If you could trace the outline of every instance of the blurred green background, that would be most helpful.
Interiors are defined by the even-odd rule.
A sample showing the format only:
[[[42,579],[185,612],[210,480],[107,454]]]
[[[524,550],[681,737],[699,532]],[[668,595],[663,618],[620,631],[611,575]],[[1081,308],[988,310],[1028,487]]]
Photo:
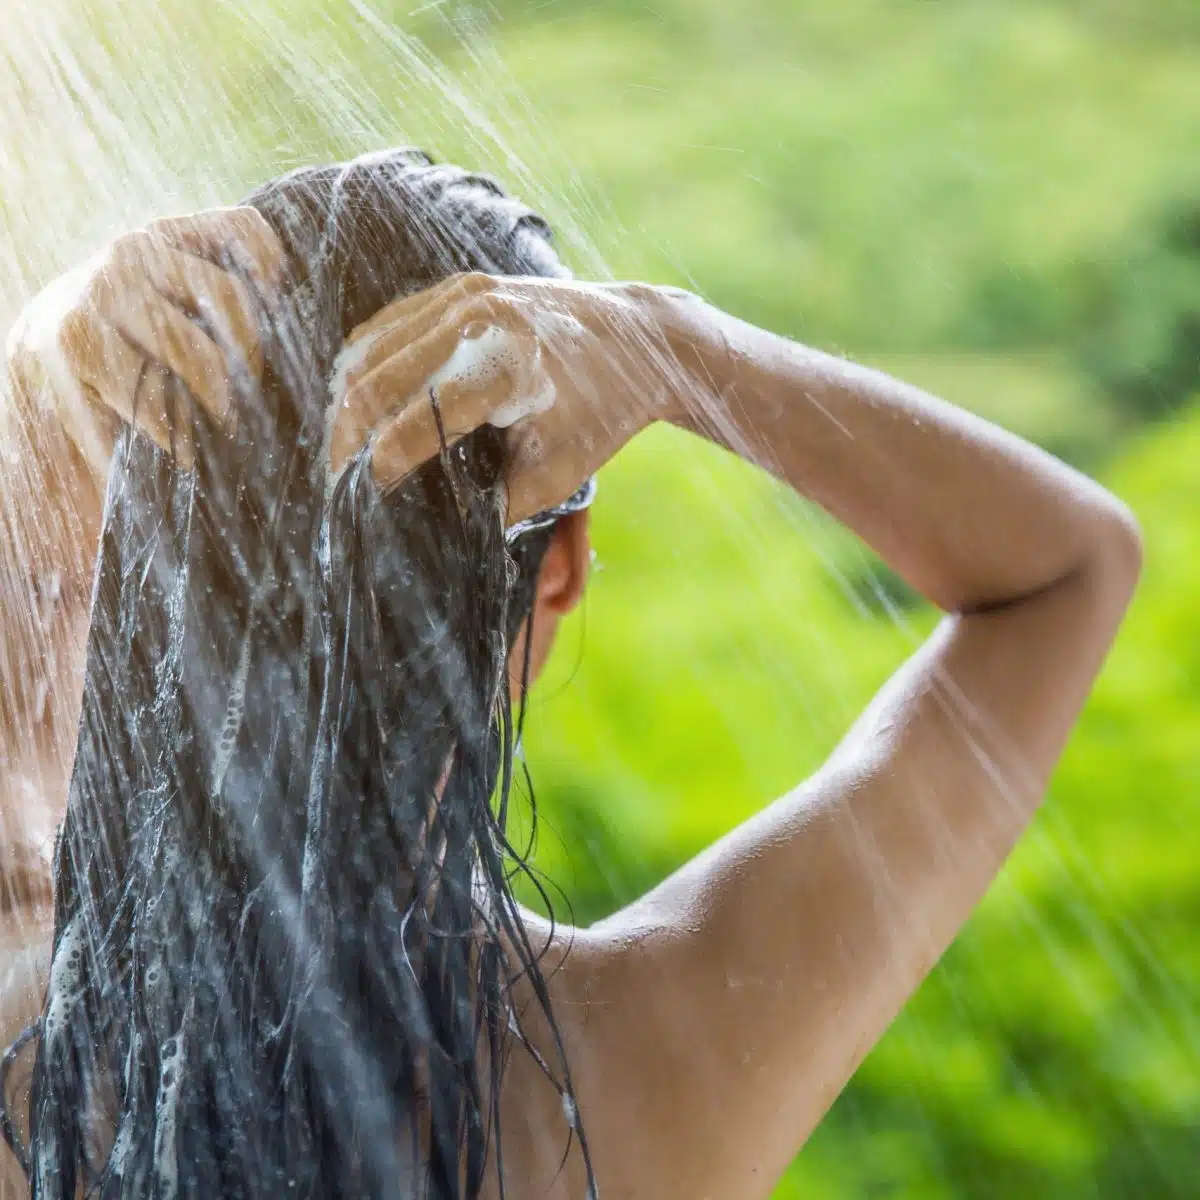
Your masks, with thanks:
[[[1147,541],[1146,581],[1035,826],[960,939],[865,1065],[779,1187],[779,1197],[1200,1197],[1200,408],[1200,5],[1194,0],[652,0],[512,0],[481,6],[401,0],[245,0],[241,3],[15,3],[1,43],[3,313],[87,245],[151,214],[233,198],[290,166],[405,141],[499,176],[549,213],[577,270],[679,283],[757,323],[886,368],[1027,435],[1108,482],[1140,515]],[[527,751],[542,815],[537,860],[579,922],[608,913],[814,769],[874,690],[931,626],[933,618],[844,532],[750,470],[679,435],[651,432],[604,472],[594,520],[599,569],[532,702]]]

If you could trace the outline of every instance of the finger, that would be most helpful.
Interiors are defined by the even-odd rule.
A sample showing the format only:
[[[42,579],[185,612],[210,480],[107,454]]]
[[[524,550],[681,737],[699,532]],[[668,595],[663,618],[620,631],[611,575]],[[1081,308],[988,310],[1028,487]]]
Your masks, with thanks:
[[[335,433],[352,444],[351,453],[359,447],[374,429],[391,416],[411,398],[424,390],[427,381],[450,362],[463,339],[461,318],[451,313],[449,317],[362,376],[348,390],[336,416]],[[491,381],[485,373],[479,373],[479,384],[485,384]],[[492,364],[491,375],[497,374],[496,364]]]
[[[261,378],[262,354],[253,300],[247,287],[233,275],[192,254],[166,247],[142,255],[142,264],[151,283],[173,303],[203,318],[228,356],[233,370],[243,372],[255,380]]]
[[[134,424],[164,449],[169,449],[169,432],[166,419],[164,378],[171,374],[129,343],[114,326],[106,321],[93,318],[79,330],[68,324],[64,330],[64,340],[70,336],[74,360],[80,363],[77,385],[73,390],[59,389],[59,416],[72,439],[83,450],[82,440],[96,435],[97,409],[103,410],[106,418],[101,425],[101,437],[107,427],[119,429],[122,424]]]
[[[90,309],[79,308],[60,325],[54,347],[42,353],[41,360],[52,384],[58,416],[68,430],[94,402],[109,409],[117,419],[127,422],[132,420],[134,394],[147,357],[122,336],[115,326]]]
[[[346,343],[351,352],[340,372],[350,386],[443,320],[456,322],[466,339],[476,338],[493,326],[520,337],[534,331],[565,361],[573,356],[586,329],[570,312],[552,302],[535,304],[528,296],[511,290],[511,281],[504,281],[506,290],[500,290],[500,283],[484,275],[468,275],[389,305],[374,318],[353,330]]]
[[[185,470],[192,466],[194,459],[192,416],[190,397],[178,376],[158,363],[148,361],[141,376],[134,400],[135,427],[148,436],[171,457],[176,466]]]
[[[494,289],[498,282],[482,272],[469,273],[453,275],[415,293],[394,300],[351,331],[347,339],[348,345],[376,336],[381,330],[391,325],[413,319],[428,309],[438,310],[463,298],[485,294]]]
[[[153,364],[149,386],[162,387],[165,393],[167,418],[170,432],[169,452],[176,465],[182,470],[190,470],[195,462],[197,430],[195,405],[191,394],[181,378],[173,373],[165,371],[157,364]]]
[[[438,456],[444,446],[448,449],[485,424],[492,408],[512,390],[509,381],[498,379],[488,389],[470,390],[450,386],[414,399],[398,416],[380,428],[371,445],[372,470],[377,483],[383,491],[392,490],[420,466]],[[334,463],[335,472],[341,469],[349,455]]]
[[[71,419],[63,421],[63,427],[69,440],[96,477],[103,479],[107,474],[117,439],[125,424],[116,413],[90,385],[83,384],[80,388],[78,406],[72,405]]]
[[[225,425],[230,413],[230,389],[224,356],[213,341],[203,330],[139,277],[128,278],[128,269],[116,264],[100,277],[93,301],[96,310],[145,355],[179,375],[199,402],[219,424]]]
[[[377,328],[373,334],[349,347],[346,358],[342,360],[341,368],[347,387],[352,387],[373,371],[421,340],[440,325],[457,328],[460,338],[470,339],[478,336],[488,327],[488,323],[497,324],[506,319],[486,298],[475,297],[469,300],[459,299],[451,303],[431,302],[412,312],[410,316]]]
[[[77,386],[71,399],[59,401],[59,414],[70,438],[90,461],[98,455],[110,455],[118,432],[123,424],[131,424],[184,465],[190,465],[191,413],[190,402],[180,409],[176,394],[184,390],[173,372],[151,359],[127,341],[117,329],[104,320],[91,319],[75,334],[76,342],[87,339]],[[76,360],[81,347],[76,345]],[[70,394],[60,390],[63,398]]]
[[[249,205],[211,209],[192,214],[155,220],[146,227],[146,232],[177,248],[222,265],[228,264],[245,272],[265,296],[275,293],[286,278],[286,256],[278,236],[260,212]]]
[[[399,486],[417,469],[441,453],[444,445],[448,451],[485,423],[494,400],[481,392],[465,392],[460,389],[447,388],[440,392],[432,392],[437,398],[437,411],[430,396],[413,403],[380,431],[371,446],[371,470],[381,491],[388,492]]]
[[[18,393],[29,392],[24,401],[48,408],[66,437],[93,473],[102,478],[106,475],[116,440],[131,408],[132,393],[145,360],[112,326],[76,308],[61,321],[53,332],[38,333],[36,350],[21,349],[12,361],[21,369]]]
[[[148,436],[163,450],[169,452],[171,448],[171,425],[167,409],[167,383],[172,374],[160,364],[147,360],[142,371],[133,399],[133,423],[138,430]]]

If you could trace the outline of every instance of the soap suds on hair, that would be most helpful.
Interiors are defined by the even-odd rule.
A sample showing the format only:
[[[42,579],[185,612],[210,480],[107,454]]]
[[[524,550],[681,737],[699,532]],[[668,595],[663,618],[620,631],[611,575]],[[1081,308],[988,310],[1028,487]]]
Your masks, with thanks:
[[[468,388],[485,388],[506,371],[514,383],[515,393],[511,401],[496,408],[486,422],[496,428],[507,429],[524,418],[550,410],[556,400],[555,386],[542,360],[542,339],[550,342],[577,341],[585,329],[574,317],[551,310],[537,310],[531,315],[534,337],[532,355],[517,336],[498,326],[489,326],[476,336],[460,338],[450,358],[426,380],[426,388],[440,389],[451,383]],[[329,418],[330,427],[344,401],[349,376],[363,364],[373,345],[390,329],[382,327],[342,349],[335,360],[329,384],[332,401]]]
[[[332,373],[329,382],[329,390],[336,409],[344,399],[350,373],[358,368],[365,360],[372,347],[387,333],[391,331],[389,326],[381,326],[352,343],[344,345],[334,360]]]

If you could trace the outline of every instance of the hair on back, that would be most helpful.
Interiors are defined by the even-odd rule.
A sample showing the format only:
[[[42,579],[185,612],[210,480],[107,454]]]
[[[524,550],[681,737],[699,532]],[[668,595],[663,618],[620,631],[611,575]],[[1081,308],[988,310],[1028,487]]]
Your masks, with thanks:
[[[498,1121],[502,1061],[521,1031],[507,992],[518,973],[528,978],[554,1028],[544,981],[512,893],[513,873],[528,868],[505,836],[515,728],[506,665],[551,529],[506,541],[503,510],[504,436],[485,426],[383,496],[373,483],[366,451],[333,481],[325,457],[329,372],[346,333],[390,301],[457,271],[562,275],[545,222],[486,179],[403,150],[277,178],[249,197],[285,244],[290,283],[261,319],[266,369],[260,386],[241,385],[229,431],[208,424],[179,385],[172,419],[192,422],[196,464],[184,472],[140,434],[121,436],[108,479],[75,768],[56,852],[54,949],[33,1068],[28,1145],[8,1132],[37,1197],[114,1196],[476,1197],[502,1161]],[[546,1068],[576,1110],[562,1051]]]

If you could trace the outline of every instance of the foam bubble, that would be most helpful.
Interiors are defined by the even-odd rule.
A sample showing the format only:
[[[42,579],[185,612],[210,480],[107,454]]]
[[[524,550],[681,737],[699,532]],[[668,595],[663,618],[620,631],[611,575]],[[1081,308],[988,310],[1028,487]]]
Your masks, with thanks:
[[[514,396],[492,412],[486,424],[505,430],[523,419],[550,410],[556,401],[556,388],[543,363],[539,340],[578,339],[584,328],[572,317],[549,310],[534,312],[532,319],[535,337],[532,355],[512,333],[498,326],[488,326],[474,337],[461,337],[449,359],[428,378],[424,387],[439,389],[451,384],[473,389],[486,388],[506,372],[514,385]],[[344,401],[350,374],[362,365],[372,346],[390,329],[384,327],[343,348],[336,357],[328,384],[332,402],[326,412],[325,451],[328,459],[334,423]],[[326,481],[327,499],[335,481],[331,478]]]
[[[484,387],[493,382],[506,368],[513,378],[518,378],[522,370],[522,358],[515,338],[507,331],[497,326],[487,326],[477,337],[461,337],[450,359],[429,377],[428,386],[439,388],[451,383],[477,388]]]
[[[160,1194],[164,1200],[174,1200],[178,1189],[178,1165],[176,1137],[179,1093],[184,1040],[182,1030],[177,1036],[166,1041],[159,1052],[161,1064],[157,1102],[154,1156]]]
[[[326,408],[323,444],[323,459],[327,464],[330,459],[334,427],[339,412],[344,405],[350,373],[362,365],[371,348],[391,328],[383,326],[362,337],[358,341],[343,346],[335,358],[328,385],[331,402]],[[326,477],[326,503],[332,494],[334,481],[333,477]]]
[[[538,387],[521,398],[495,409],[487,422],[494,427],[504,429],[527,417],[548,411],[556,402],[556,390],[553,383],[543,369],[539,368],[535,376],[535,380],[540,378],[541,382]]]
[[[487,326],[478,336],[461,338],[449,360],[430,377],[427,385],[436,389],[450,383],[473,388],[485,388],[507,371],[516,386],[516,394],[510,402],[497,408],[486,423],[498,428],[507,428],[528,416],[547,411],[556,401],[555,387],[541,361],[540,348],[535,350],[532,362],[514,335],[498,326]]]
[[[372,346],[386,333],[391,331],[391,326],[382,326],[352,343],[344,346],[335,358],[329,382],[329,390],[334,403],[334,410],[339,407],[345,396],[349,374],[363,364]]]
[[[52,1041],[58,1030],[66,1025],[83,992],[83,970],[82,955],[85,948],[82,918],[76,915],[64,928],[53,957],[47,991],[49,999],[44,1032],[47,1041]]]

